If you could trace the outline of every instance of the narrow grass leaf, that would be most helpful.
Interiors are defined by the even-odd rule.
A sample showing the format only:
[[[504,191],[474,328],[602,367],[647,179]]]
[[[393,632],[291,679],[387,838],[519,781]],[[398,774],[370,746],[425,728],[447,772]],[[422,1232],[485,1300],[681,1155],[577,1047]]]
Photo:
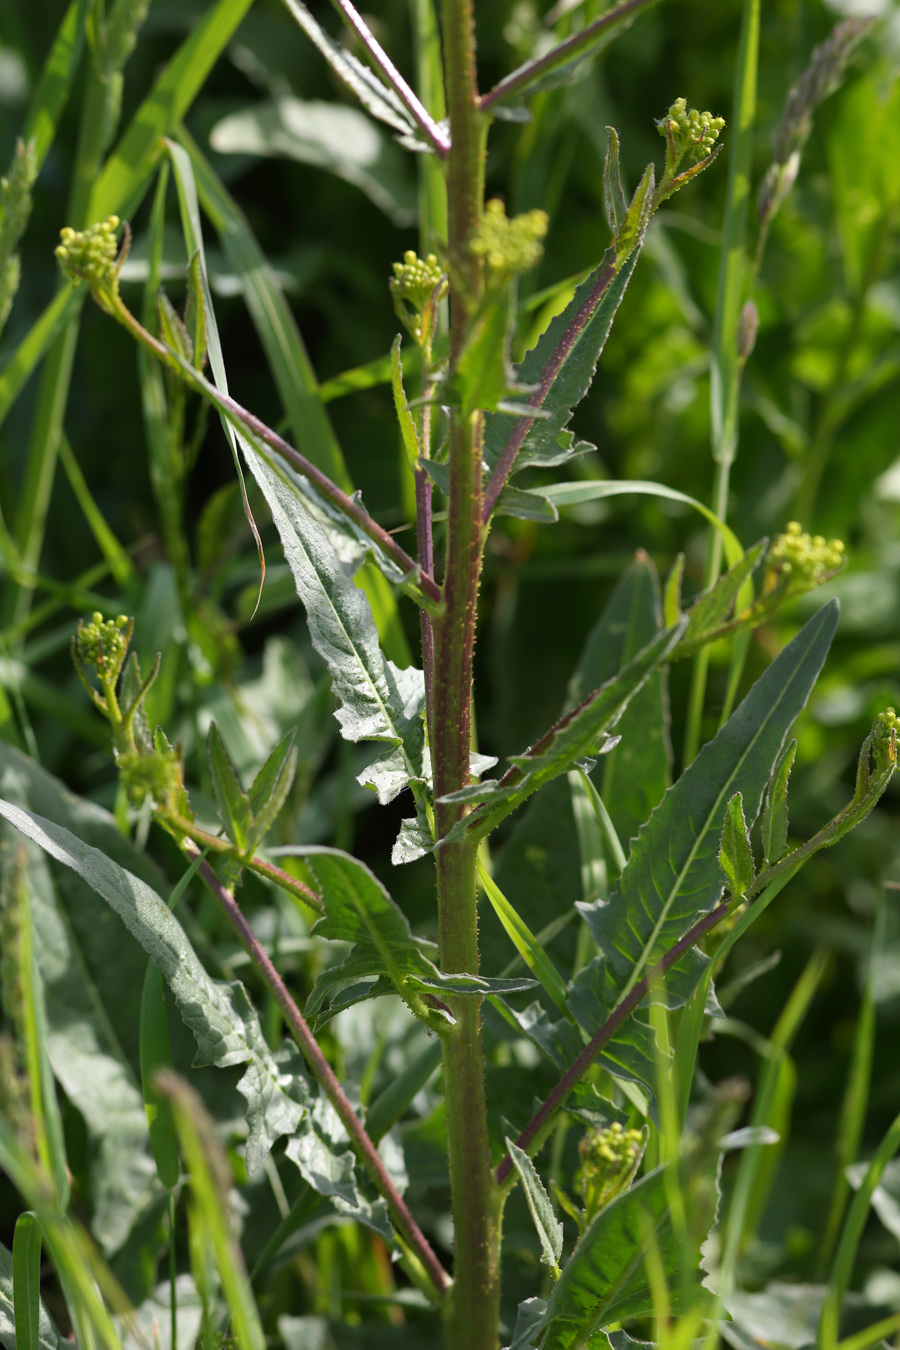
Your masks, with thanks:
[[[98,547],[109,566],[110,572],[119,587],[128,588],[135,579],[136,571],[133,563],[110,527],[90,491],[67,436],[63,433],[60,438],[59,457],[73,493],[91,530]]]
[[[14,1269],[14,1255],[0,1242],[0,1345],[5,1350],[39,1350],[58,1350],[62,1342],[58,1332],[39,1297],[39,1283],[32,1288],[37,1297],[37,1319],[20,1332],[18,1326]],[[35,1217],[31,1213],[21,1216],[19,1223],[28,1218],[37,1227]],[[40,1230],[36,1240],[38,1263],[40,1258]],[[31,1308],[28,1315],[31,1320]]]
[[[549,1267],[555,1277],[559,1276],[563,1242],[563,1224],[557,1220],[550,1200],[530,1157],[508,1137],[504,1141],[522,1185],[526,1199],[542,1248],[541,1262]]]
[[[41,1342],[40,1327],[41,1316],[40,1293],[42,1233],[36,1217],[31,1211],[19,1215],[15,1228],[12,1253],[13,1259],[13,1282],[15,1313],[16,1350],[39,1350]]]
[[[47,352],[86,298],[84,288],[77,290],[70,284],[62,287],[48,304],[19,343],[0,375],[0,425],[2,425],[19,395]]]
[[[65,109],[84,46],[85,28],[85,17],[89,7],[89,0],[72,0],[65,12],[43,67],[31,100],[22,137],[26,142],[33,141],[38,164],[42,165],[54,140],[61,115]]]
[[[478,879],[496,914],[516,949],[545,991],[563,1013],[567,1012],[567,992],[565,983],[552,961],[534,935],[496,884],[479,858],[477,865]]]
[[[407,1066],[384,1090],[372,1103],[366,1114],[366,1130],[373,1142],[378,1143],[401,1118],[416,1096],[427,1084],[440,1065],[442,1056],[442,1047],[439,1039],[435,1038],[412,1063]]]

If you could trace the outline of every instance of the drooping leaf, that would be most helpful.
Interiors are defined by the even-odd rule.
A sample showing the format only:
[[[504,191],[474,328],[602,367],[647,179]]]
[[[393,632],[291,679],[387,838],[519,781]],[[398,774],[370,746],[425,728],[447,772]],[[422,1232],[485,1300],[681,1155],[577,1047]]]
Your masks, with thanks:
[[[286,158],[325,169],[360,189],[398,226],[407,226],[415,220],[415,188],[401,151],[363,112],[338,102],[306,101],[287,94],[271,102],[258,103],[230,114],[217,123],[210,134],[210,146],[219,153]]]
[[[728,802],[740,791],[748,823],[756,821],[764,792],[787,732],[806,702],[829,649],[839,615],[835,601],[818,612],[761,677],[714,740],[708,743],[666,796],[633,843],[629,861],[608,904],[578,905],[602,953],[575,978],[570,999],[571,1011],[590,1034],[598,1030],[614,1007],[696,920],[718,903],[724,886],[718,856]],[[707,961],[694,948],[668,973],[664,991],[652,995],[675,1007],[689,997]]]
[[[244,1063],[249,1065],[237,1088],[246,1098],[250,1134],[247,1145],[248,1170],[255,1170],[279,1136],[297,1131],[307,1115],[308,1091],[298,1052],[289,1050],[276,1060],[265,1041],[258,1020],[242,984],[213,981],[200,963],[180,923],[150,885],[54,822],[0,800],[0,814],[55,859],[79,875],[110,905],[164,976],[184,1020],[198,1041],[196,1064],[223,1067]],[[145,1112],[137,1091],[141,1118]]]
[[[634,695],[649,677],[666,659],[679,640],[684,624],[659,634],[617,675],[562,718],[522,756],[511,757],[512,768],[499,780],[488,780],[451,795],[447,800],[479,802],[474,810],[457,825],[447,837],[449,841],[467,835],[482,838],[534,792],[586,756],[604,753],[614,747],[616,741],[608,735]]]
[[[563,1224],[557,1220],[551,1203],[531,1158],[510,1139],[506,1137],[505,1142],[514,1166],[522,1184],[526,1199],[542,1248],[541,1262],[558,1275],[563,1242]]]
[[[13,1255],[10,1251],[0,1242],[0,1347],[4,1350],[20,1350],[25,1343],[24,1339],[17,1343],[14,1303]],[[42,1302],[39,1302],[38,1340],[32,1340],[32,1350],[59,1350],[61,1338]]]
[[[797,742],[794,738],[785,748],[777,761],[767,793],[762,820],[762,836],[764,857],[768,866],[779,861],[787,849],[788,827],[787,794],[789,779],[797,748]]]
[[[744,817],[741,795],[739,791],[727,804],[719,857],[720,865],[728,881],[732,896],[739,898],[751,887],[755,878],[755,868],[752,850]]]
[[[668,703],[665,671],[661,668],[651,674],[641,689],[633,696],[615,728],[622,740],[603,760],[595,774],[597,788],[624,848],[661,800],[670,782],[671,760],[668,725]],[[641,550],[617,584],[600,618],[590,633],[569,687],[570,705],[578,702],[590,691],[613,677],[653,639],[661,625],[658,577],[651,561]]]

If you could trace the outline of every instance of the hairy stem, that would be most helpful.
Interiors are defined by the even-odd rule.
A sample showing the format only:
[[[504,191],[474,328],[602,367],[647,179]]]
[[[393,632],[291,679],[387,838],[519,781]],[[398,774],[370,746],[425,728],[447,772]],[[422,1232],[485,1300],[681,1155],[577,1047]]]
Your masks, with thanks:
[[[454,1000],[455,1032],[443,1038],[443,1062],[454,1239],[455,1282],[447,1320],[447,1350],[497,1350],[499,1310],[499,1210],[490,1167],[481,1031],[481,999]],[[457,820],[460,808],[439,803],[439,798],[468,784],[471,722],[471,689],[477,601],[482,551],[482,417],[454,410],[450,422],[450,473],[446,563],[443,588],[444,607],[434,622],[433,748],[437,838],[443,837]],[[450,116],[452,147],[448,162],[448,252],[469,272],[472,291],[477,296],[481,280],[467,253],[468,240],[482,213],[484,122],[477,108],[472,0],[441,0],[447,104]],[[436,861],[441,967],[448,972],[477,971],[479,966],[475,873],[476,845],[468,840],[438,850]],[[451,294],[450,373],[466,341],[469,314],[459,296]]]
[[[426,1270],[437,1292],[445,1295],[449,1286],[448,1278],[434,1252],[393,1183],[382,1160],[307,1024],[268,955],[256,937],[230,891],[221,884],[208,863],[201,861],[199,872],[233,925],[250,957],[277,1001],[310,1068],[349,1134],[355,1152],[367,1169],[407,1242]],[[193,861],[198,855],[198,850],[188,841],[184,850]]]

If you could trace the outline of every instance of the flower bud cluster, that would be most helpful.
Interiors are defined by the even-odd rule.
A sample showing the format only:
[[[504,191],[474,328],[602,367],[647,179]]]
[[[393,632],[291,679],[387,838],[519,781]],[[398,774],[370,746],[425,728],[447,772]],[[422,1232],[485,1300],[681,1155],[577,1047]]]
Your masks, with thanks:
[[[92,286],[99,284],[117,288],[116,260],[118,249],[116,231],[120,223],[119,218],[113,215],[106,220],[93,225],[81,232],[65,226],[60,233],[60,243],[54,252],[64,274],[77,284],[86,279]]]
[[[659,132],[670,144],[674,153],[675,166],[687,155],[689,165],[697,163],[710,154],[726,121],[720,117],[715,117],[708,111],[700,112],[694,109],[688,109],[686,99],[682,97],[675,100],[665,117],[657,122]]]
[[[548,214],[538,208],[508,219],[502,200],[492,199],[486,204],[484,216],[469,240],[469,249],[472,255],[485,260],[492,271],[514,275],[536,266],[543,254],[542,241],[546,235],[549,222]]]
[[[892,706],[888,707],[876,716],[872,729],[872,754],[877,772],[882,772],[891,765],[896,763],[897,757],[898,735],[900,735],[900,719]]]
[[[183,783],[183,773],[180,755],[173,747],[162,750],[158,748],[147,751],[128,751],[117,756],[117,766],[130,803],[137,809],[149,798],[155,804],[162,807],[169,807],[177,797]]]
[[[635,1129],[625,1130],[618,1121],[608,1127],[591,1131],[583,1137],[580,1145],[582,1198],[588,1220],[629,1186],[640,1161],[643,1143],[643,1133]]]
[[[131,637],[131,626],[127,616],[119,615],[113,620],[104,620],[101,612],[97,611],[92,614],[90,622],[86,624],[80,621],[76,637],[77,654],[85,665],[93,666],[102,680],[114,682],[122,666]]]
[[[406,250],[402,263],[396,261],[393,265],[394,276],[389,280],[395,311],[398,317],[419,345],[429,341],[434,328],[434,313],[427,323],[424,317],[437,287],[439,299],[446,291],[446,278],[442,267],[434,254],[430,254],[423,260],[412,250]]]
[[[785,587],[783,598],[804,593],[823,583],[842,568],[845,562],[843,542],[839,539],[826,540],[823,536],[812,536],[804,532],[799,522],[791,521],[787,525],[784,533],[775,537],[769,550],[767,561],[768,576],[765,590],[772,590],[776,584]]]

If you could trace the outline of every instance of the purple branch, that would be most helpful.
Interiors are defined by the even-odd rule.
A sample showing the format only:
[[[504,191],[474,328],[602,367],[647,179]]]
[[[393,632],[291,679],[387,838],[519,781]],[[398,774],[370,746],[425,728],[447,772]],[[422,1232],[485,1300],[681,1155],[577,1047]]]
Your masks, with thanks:
[[[629,995],[621,1002],[583,1050],[535,1114],[516,1141],[518,1147],[526,1151],[547,1124],[600,1052],[644,999],[651,988],[701,937],[723,919],[732,907],[733,900],[729,897],[693,926],[634,987]],[[502,1184],[512,1170],[512,1159],[506,1154],[495,1172],[496,1184]]]
[[[448,1278],[434,1252],[393,1183],[382,1160],[307,1024],[268,955],[257,938],[229,890],[221,884],[212,868],[204,860],[199,869],[202,877],[228,917],[253,961],[281,1008],[294,1036],[312,1071],[348,1132],[355,1150],[369,1171],[379,1192],[387,1202],[407,1241],[422,1263],[437,1291],[444,1296],[448,1288]],[[190,841],[185,841],[184,849],[193,860],[200,851]]]
[[[532,402],[535,412],[540,409],[552,386],[600,301],[616,275],[615,261],[602,269],[584,301],[564,333],[544,370],[540,384]],[[533,414],[524,416],[517,421],[490,478],[485,493],[482,521],[487,524],[527,435],[536,419]]]
[[[450,151],[450,141],[445,131],[437,124],[390,59],[350,0],[334,0],[340,12],[361,41],[388,84],[397,95],[439,157],[445,159]]]
[[[493,105],[503,102],[518,91],[560,67],[577,58],[582,49],[590,46],[606,29],[657,0],[625,0],[622,4],[602,15],[584,28],[561,43],[544,56],[521,67],[502,80],[490,91],[479,99],[479,109],[483,112],[489,111]]]

